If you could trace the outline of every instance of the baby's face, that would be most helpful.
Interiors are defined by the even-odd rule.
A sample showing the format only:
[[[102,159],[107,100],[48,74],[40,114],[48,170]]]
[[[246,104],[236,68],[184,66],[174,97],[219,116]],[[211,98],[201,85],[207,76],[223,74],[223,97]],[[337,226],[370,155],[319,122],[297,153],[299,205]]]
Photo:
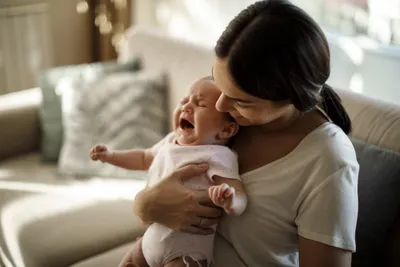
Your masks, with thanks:
[[[178,144],[183,145],[200,145],[225,144],[237,131],[238,127],[236,123],[230,120],[227,113],[222,113],[217,111],[215,105],[221,93],[212,80],[199,80],[192,85],[190,95],[183,98],[175,110],[174,117],[174,129]]]

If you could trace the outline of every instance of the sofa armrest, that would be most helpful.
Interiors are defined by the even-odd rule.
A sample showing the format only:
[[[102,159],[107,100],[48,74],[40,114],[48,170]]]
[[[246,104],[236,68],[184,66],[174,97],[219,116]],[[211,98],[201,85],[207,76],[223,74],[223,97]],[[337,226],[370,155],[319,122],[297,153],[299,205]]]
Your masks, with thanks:
[[[39,87],[25,90],[0,96],[0,160],[20,154],[36,151],[39,147],[40,131],[38,112],[41,101],[41,93]]]

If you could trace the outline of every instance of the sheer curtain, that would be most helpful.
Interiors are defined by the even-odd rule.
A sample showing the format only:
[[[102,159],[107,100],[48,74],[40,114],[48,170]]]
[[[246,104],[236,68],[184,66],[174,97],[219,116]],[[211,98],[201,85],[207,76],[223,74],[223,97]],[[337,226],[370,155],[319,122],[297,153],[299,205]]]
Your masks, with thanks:
[[[372,40],[382,44],[400,46],[400,0],[291,0],[292,3],[302,8],[309,14],[324,28],[328,31],[336,34],[348,36],[366,36]],[[250,4],[257,2],[255,0],[146,0],[154,3],[154,14],[156,22],[162,29],[173,35],[197,42],[209,44],[214,44],[216,39],[230,20],[241,10]]]
[[[213,45],[231,19],[243,9],[257,0],[254,0],[167,0],[155,0],[155,16],[157,25],[167,32],[172,35],[198,43],[209,45]],[[318,22],[321,12],[323,0],[303,1],[305,0],[295,0],[291,2],[305,8]]]

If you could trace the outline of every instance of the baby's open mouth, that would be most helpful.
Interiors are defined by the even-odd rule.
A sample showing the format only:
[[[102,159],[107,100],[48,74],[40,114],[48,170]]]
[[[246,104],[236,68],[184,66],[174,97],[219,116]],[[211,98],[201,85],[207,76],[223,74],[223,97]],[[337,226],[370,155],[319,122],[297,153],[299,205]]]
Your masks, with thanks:
[[[180,121],[180,128],[185,130],[188,129],[194,129],[194,125],[192,123],[185,119],[181,118]]]

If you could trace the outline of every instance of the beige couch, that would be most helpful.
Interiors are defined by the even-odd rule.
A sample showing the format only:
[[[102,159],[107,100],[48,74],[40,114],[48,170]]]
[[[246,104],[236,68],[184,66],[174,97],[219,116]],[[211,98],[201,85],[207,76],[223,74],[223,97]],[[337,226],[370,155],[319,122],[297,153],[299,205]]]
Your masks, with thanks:
[[[56,166],[41,163],[39,153],[40,127],[38,117],[38,109],[41,99],[39,89],[36,88],[0,97],[0,224],[1,228],[0,241],[0,258],[5,266],[29,267],[94,266],[115,266],[131,242],[143,229],[131,213],[131,201],[117,193],[124,188],[132,187],[132,196],[145,185],[143,181],[127,181],[90,179],[85,181],[67,180],[58,176]],[[192,81],[200,76],[210,74],[214,56],[211,49],[167,38],[159,34],[140,29],[132,29],[127,32],[127,40],[124,44],[119,60],[126,61],[139,54],[143,59],[145,69],[152,71],[162,70],[168,72],[170,84],[170,112]],[[400,107],[372,100],[360,95],[345,91],[339,91],[354,123],[353,137],[395,151],[400,151]],[[393,236],[398,235],[391,248],[400,250],[400,227],[393,229]],[[398,252],[390,255],[393,266],[400,266],[400,259],[395,257]]]

